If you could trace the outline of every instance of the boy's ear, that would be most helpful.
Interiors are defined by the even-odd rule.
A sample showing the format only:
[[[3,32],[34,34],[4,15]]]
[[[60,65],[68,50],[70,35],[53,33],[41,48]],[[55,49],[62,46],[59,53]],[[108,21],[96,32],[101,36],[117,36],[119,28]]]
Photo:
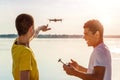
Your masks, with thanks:
[[[28,32],[28,34],[32,32],[32,28],[31,26],[28,30],[27,34]]]
[[[32,25],[29,29],[30,33],[33,29],[32,28]]]
[[[98,31],[96,31],[95,35],[97,38],[100,37],[100,32]]]

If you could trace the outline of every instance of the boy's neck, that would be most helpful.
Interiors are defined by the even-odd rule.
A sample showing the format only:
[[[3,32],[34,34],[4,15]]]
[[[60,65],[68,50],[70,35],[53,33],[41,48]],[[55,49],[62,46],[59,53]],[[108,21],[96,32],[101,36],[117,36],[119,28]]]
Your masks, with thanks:
[[[25,36],[19,36],[17,40],[17,44],[24,45],[28,47],[29,47],[29,39]]]

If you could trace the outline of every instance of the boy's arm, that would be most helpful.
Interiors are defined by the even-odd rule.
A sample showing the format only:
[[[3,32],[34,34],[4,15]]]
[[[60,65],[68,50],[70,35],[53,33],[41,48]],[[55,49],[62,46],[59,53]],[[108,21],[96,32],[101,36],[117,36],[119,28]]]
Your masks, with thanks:
[[[94,68],[94,72],[92,74],[84,73],[77,72],[75,75],[76,76],[83,79],[84,80],[103,80],[104,79],[105,67],[101,66],[95,66]]]
[[[39,27],[35,30],[35,32],[33,38],[37,37],[41,29],[43,32],[50,30],[52,29],[47,27],[49,26],[48,25],[44,25]]]
[[[28,70],[24,70],[26,71],[21,71],[20,74],[20,80],[30,80],[30,71]]]
[[[87,68],[84,67],[80,65],[75,61],[72,59],[70,60],[72,61],[68,64],[79,71],[86,72],[87,72]]]
[[[80,65],[78,65],[78,70],[83,72],[87,72],[87,68],[84,67]]]
[[[65,70],[68,75],[72,75],[83,79],[84,80],[103,80],[105,71],[105,67],[101,66],[95,66],[94,68],[94,72],[90,74],[89,74],[85,72],[78,71],[73,68],[66,65],[63,65],[64,70]]]

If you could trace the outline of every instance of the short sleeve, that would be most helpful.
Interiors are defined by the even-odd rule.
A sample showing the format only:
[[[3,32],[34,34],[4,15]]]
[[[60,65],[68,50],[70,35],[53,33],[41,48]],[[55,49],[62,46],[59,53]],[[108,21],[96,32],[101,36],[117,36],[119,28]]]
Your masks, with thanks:
[[[20,67],[20,71],[27,70],[32,70],[31,63],[31,55],[30,51],[27,50],[22,53],[20,54],[22,54],[20,60],[20,65],[19,63]]]
[[[105,61],[106,63],[105,58],[105,53],[101,50],[98,49],[96,52],[96,53],[95,57],[96,55],[94,62],[95,60],[94,65],[95,66],[105,66]]]

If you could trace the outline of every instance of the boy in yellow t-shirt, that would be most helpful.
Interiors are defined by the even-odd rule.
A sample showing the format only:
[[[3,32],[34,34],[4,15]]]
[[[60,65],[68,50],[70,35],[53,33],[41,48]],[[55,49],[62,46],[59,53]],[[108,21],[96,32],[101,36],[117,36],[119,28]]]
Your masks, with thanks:
[[[34,21],[31,15],[27,14],[21,14],[17,16],[15,23],[17,32],[18,32],[18,37],[13,44],[11,51],[12,49],[12,60],[13,58],[12,72],[14,79],[15,80],[39,80],[39,74],[37,66],[36,60],[34,56],[34,54],[32,50],[29,46],[30,41],[35,37],[36,37],[38,33],[40,30],[45,31],[49,30],[51,29],[47,27],[49,26],[44,26],[38,27],[38,28],[35,32],[34,27]]]

